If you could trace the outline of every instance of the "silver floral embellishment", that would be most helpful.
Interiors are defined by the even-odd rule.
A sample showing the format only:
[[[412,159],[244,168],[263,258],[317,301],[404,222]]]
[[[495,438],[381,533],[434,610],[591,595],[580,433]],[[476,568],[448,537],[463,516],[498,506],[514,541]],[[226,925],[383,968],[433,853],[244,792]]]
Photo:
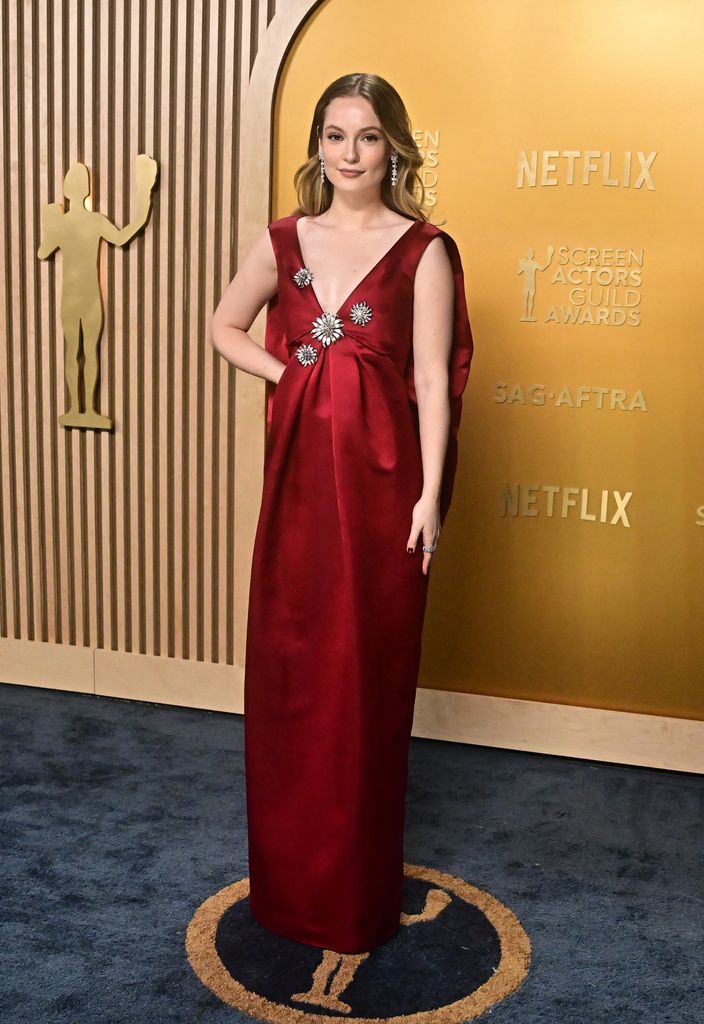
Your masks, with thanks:
[[[312,272],[307,267],[301,267],[292,277],[293,280],[300,289],[310,284],[313,278]]]
[[[362,301],[353,305],[350,311],[350,318],[355,324],[366,325],[372,319],[372,309],[366,302]]]
[[[300,363],[304,366],[312,365],[316,362],[318,355],[317,349],[311,344],[306,343],[298,346],[296,351],[296,355]]]
[[[321,316],[313,320],[313,326],[311,332],[312,336],[321,342],[325,348],[334,342],[345,335],[342,328],[343,321],[334,313],[326,312]]]

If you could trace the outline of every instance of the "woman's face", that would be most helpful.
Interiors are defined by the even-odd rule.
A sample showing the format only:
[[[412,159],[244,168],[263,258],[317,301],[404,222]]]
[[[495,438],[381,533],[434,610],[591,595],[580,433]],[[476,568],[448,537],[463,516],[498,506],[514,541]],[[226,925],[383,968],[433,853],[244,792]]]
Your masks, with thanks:
[[[374,110],[366,99],[360,96],[335,97],[328,105],[325,113],[323,133],[319,137],[324,159],[326,175],[334,186],[349,192],[379,188],[387,171],[390,148]],[[347,175],[341,172],[347,168],[361,173]]]

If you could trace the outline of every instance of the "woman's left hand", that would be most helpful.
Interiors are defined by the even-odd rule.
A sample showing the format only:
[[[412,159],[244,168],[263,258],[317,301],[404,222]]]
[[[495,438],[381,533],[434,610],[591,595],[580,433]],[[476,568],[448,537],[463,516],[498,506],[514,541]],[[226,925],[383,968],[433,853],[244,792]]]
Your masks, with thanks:
[[[440,535],[439,501],[422,496],[413,508],[411,531],[407,543],[407,550],[409,554],[414,553],[419,536],[422,532],[422,546],[436,546]],[[422,572],[427,575],[435,553],[423,551]]]

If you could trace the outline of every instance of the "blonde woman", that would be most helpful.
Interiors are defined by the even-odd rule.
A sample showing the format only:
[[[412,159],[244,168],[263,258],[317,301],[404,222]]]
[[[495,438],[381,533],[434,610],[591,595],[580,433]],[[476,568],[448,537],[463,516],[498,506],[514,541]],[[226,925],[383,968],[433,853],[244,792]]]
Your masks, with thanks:
[[[320,97],[313,115],[306,163],[295,174],[299,210],[268,225],[256,240],[218,306],[210,328],[214,346],[230,363],[267,380],[267,434],[263,492],[252,562],[245,673],[245,755],[251,914],[262,926],[288,939],[345,953],[363,952],[392,938],[399,931],[403,884],[403,836],[409,748],[430,567],[452,496],[462,400],[473,349],[460,256],[455,241],[423,216],[420,159],[403,102],[391,84],[373,74],[351,74],[334,81]],[[265,302],[269,303],[264,350],[246,334]]]

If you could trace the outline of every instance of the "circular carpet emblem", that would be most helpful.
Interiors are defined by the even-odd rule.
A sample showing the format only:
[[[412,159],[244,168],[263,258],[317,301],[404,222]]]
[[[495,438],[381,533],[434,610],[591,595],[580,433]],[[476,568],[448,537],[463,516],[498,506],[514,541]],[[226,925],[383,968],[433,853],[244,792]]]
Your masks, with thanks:
[[[311,946],[273,934],[250,917],[248,902],[249,878],[226,887],[205,900],[188,924],[185,946],[189,962],[200,981],[222,1001],[258,1019],[285,1024],[329,1024],[331,1018],[342,1017],[352,1022],[385,1021],[398,1024],[451,1024],[475,1018],[516,990],[527,976],[532,951],[529,938],[515,915],[496,898],[460,879],[434,870],[405,864],[404,905],[400,930],[393,938],[366,953],[346,954]]]

